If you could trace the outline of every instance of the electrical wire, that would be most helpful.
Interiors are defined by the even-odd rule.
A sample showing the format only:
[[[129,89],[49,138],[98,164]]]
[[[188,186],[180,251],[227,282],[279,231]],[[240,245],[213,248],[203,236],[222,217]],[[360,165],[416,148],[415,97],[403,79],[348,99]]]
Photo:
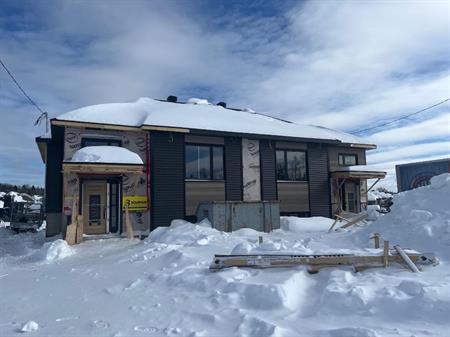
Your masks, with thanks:
[[[16,85],[22,93],[29,101],[32,105],[36,107],[41,114],[43,114],[45,113],[37,104],[25,91],[12,74],[8,69],[2,60],[0,58],[0,63],[12,80]]]
[[[440,105],[448,101],[450,101],[450,98],[448,98],[444,100],[420,110],[388,122],[372,127],[355,131],[349,133],[354,134],[355,134],[367,131],[374,129],[391,124],[401,120],[405,119],[409,117],[420,113],[428,110],[435,107]]]

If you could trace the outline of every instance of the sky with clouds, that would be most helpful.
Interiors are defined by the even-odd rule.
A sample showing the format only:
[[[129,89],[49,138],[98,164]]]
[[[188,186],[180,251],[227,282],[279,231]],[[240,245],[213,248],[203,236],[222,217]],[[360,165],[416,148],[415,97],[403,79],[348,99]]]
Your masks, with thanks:
[[[140,97],[166,98],[171,93],[183,98],[201,97],[213,102],[226,101],[231,107],[246,107],[304,124],[316,124],[351,132],[384,123],[434,104],[450,97],[449,67],[450,51],[450,3],[446,1],[222,1],[216,0],[174,1],[16,1],[3,0],[0,5],[0,57],[35,101],[52,116],[86,105],[109,102],[133,101]],[[395,189],[394,165],[400,163],[450,156],[450,107],[447,103],[388,126],[358,134],[379,145],[378,149],[368,152],[368,162],[391,173],[383,185]],[[33,127],[38,111],[26,101],[4,71],[0,68],[0,181],[18,184],[28,183],[42,185],[44,168],[33,139],[44,132],[44,127]]]

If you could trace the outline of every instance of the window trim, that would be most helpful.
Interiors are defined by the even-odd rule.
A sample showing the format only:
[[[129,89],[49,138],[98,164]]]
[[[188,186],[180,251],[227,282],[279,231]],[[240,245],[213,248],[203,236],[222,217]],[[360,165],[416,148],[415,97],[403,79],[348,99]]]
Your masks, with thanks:
[[[113,142],[117,142],[119,143],[118,147],[122,147],[123,144],[121,139],[113,138],[104,138],[86,137],[82,137],[81,142],[81,148],[87,147],[86,146],[86,142],[88,141],[92,141],[97,142],[95,141],[101,142],[99,141],[104,141],[108,143]],[[105,146],[116,146],[118,145],[113,145],[110,144],[106,145],[102,145]],[[95,145],[90,145],[93,146],[97,146]]]
[[[349,165],[345,163],[345,157],[347,156],[351,156],[355,158],[355,165],[358,165],[358,154],[352,153],[338,153],[338,166],[343,167],[349,166],[353,166],[354,165]],[[340,156],[343,156],[343,164],[340,164],[339,160]]]
[[[306,150],[299,150],[287,148],[276,148],[275,151],[275,170],[276,180],[277,182],[290,183],[308,183],[309,181],[309,175],[308,158],[308,154]],[[287,175],[287,152],[297,152],[304,153],[305,157],[305,179],[298,180],[278,179],[277,164],[276,156],[277,152],[278,151],[283,151],[284,153],[284,170]]]
[[[225,146],[222,144],[199,143],[190,142],[184,142],[184,154],[185,152],[184,159],[184,177],[185,181],[200,182],[221,182],[225,181]],[[210,179],[187,178],[186,163],[186,146],[200,146],[209,148],[209,161]],[[222,163],[223,179],[213,179],[213,147],[222,148]]]

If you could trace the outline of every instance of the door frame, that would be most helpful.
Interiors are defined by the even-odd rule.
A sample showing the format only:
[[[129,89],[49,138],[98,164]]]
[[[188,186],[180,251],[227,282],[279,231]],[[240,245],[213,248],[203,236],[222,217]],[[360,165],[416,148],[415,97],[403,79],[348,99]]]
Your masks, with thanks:
[[[110,176],[100,175],[102,176],[94,175],[85,175],[79,177],[79,194],[78,213],[82,215],[83,208],[83,204],[84,184],[90,181],[105,181],[106,185],[106,203],[107,207],[106,214],[106,233],[102,235],[121,235],[123,231],[123,221],[122,216],[123,212],[122,205],[122,176],[114,175]],[[111,207],[111,191],[110,184],[113,183],[118,183],[118,189],[117,201],[118,211],[117,218],[118,224],[118,228],[117,232],[111,233],[110,231],[111,223],[110,225],[112,211]]]

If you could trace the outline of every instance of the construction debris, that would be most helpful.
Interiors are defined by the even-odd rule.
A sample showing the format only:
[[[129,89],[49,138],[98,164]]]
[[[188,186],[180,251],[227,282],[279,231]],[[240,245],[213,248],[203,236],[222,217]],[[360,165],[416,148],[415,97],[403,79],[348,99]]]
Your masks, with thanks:
[[[210,270],[218,270],[226,268],[235,267],[261,268],[292,267],[304,265],[309,267],[308,272],[315,273],[324,268],[343,266],[353,266],[357,272],[368,268],[392,266],[394,264],[406,266],[413,270],[407,261],[406,263],[405,257],[399,254],[397,248],[392,250],[384,249],[389,254],[375,255],[332,254],[297,255],[293,254],[283,255],[277,254],[239,255],[215,255],[213,261],[210,266]],[[432,253],[406,253],[402,250],[406,256],[414,266],[419,265],[434,265],[438,264],[438,260]],[[387,243],[384,247],[389,247]]]

